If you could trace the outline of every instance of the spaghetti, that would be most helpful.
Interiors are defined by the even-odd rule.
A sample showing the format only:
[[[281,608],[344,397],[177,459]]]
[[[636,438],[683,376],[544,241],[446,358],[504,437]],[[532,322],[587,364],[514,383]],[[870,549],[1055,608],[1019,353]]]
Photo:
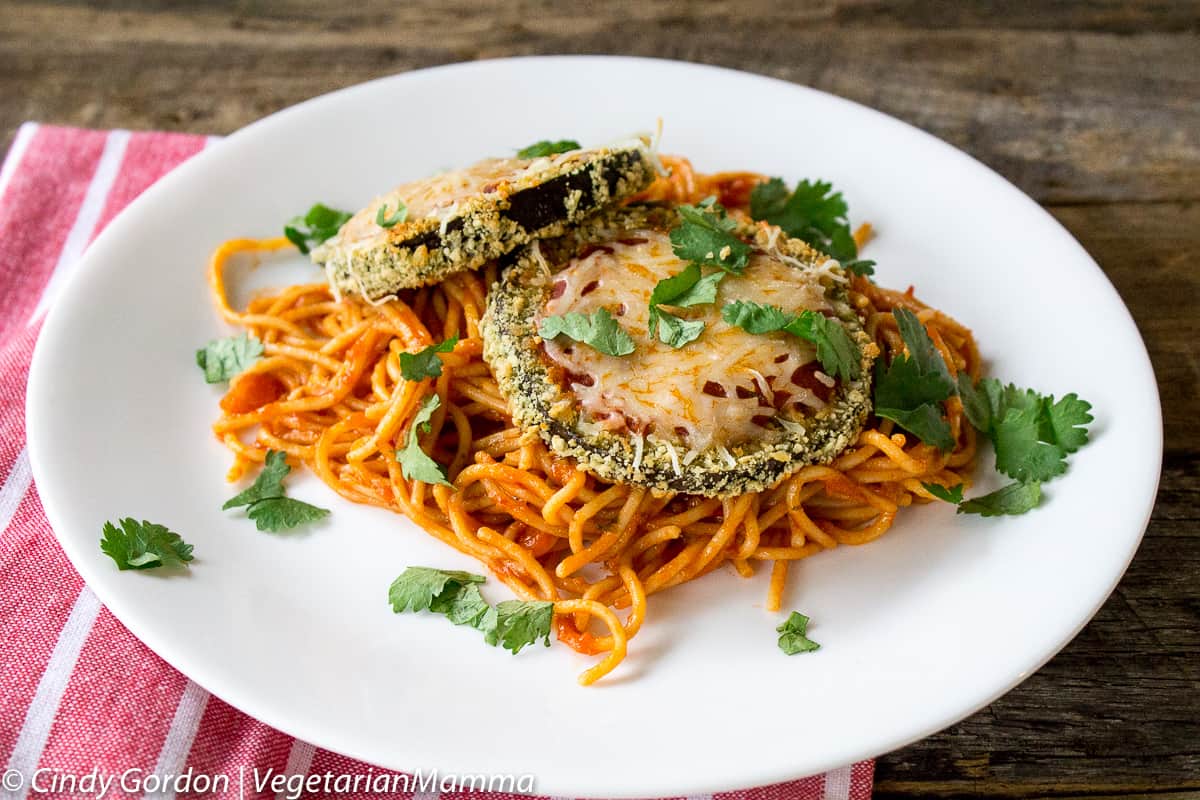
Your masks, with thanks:
[[[375,305],[353,297],[337,299],[326,284],[300,285],[252,300],[244,311],[232,309],[225,290],[225,264],[236,253],[272,251],[291,246],[286,239],[238,239],[221,244],[209,263],[210,284],[220,315],[261,339],[265,355],[233,380],[212,430],[236,456],[228,479],[235,480],[275,449],[305,464],[345,499],[398,511],[444,542],[481,561],[520,598],[553,601],[557,637],[580,653],[604,656],[578,678],[588,685],[616,668],[647,615],[647,597],[727,565],[746,578],[769,563],[767,608],[779,611],[791,563],[837,546],[866,544],[888,532],[900,508],[935,499],[921,484],[968,485],[977,442],[957,396],[944,403],[956,444],[949,453],[907,437],[886,420],[871,419],[856,441],[829,464],[804,467],[769,490],[722,499],[683,495],[656,496],[642,487],[607,483],[548,451],[539,438],[515,426],[483,354],[478,324],[497,273],[494,264]],[[943,313],[918,301],[912,292],[884,289],[856,274],[850,298],[886,358],[904,351],[892,310],[905,307],[917,315],[952,371],[979,377],[980,358],[970,331]],[[734,213],[747,210],[751,189],[766,177],[752,173],[697,174],[684,158],[663,157],[671,171],[636,199],[690,204],[712,195]],[[431,391],[442,401],[420,443],[447,471],[451,487],[405,479],[394,454],[407,438],[417,410]],[[438,378],[407,382],[401,374],[399,355],[458,336]],[[865,225],[854,234],[861,247],[871,234]],[[603,623],[604,633],[592,630],[594,619]],[[613,611],[627,608],[623,621]]]

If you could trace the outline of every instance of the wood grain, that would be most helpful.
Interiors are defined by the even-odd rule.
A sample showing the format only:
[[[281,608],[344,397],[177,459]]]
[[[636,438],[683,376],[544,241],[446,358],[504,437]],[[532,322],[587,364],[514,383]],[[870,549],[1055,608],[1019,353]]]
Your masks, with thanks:
[[[7,140],[25,119],[80,125],[226,133],[280,108],[349,84],[419,67],[473,59],[541,53],[615,53],[674,58],[733,67],[825,89],[906,120],[973,154],[1044,204],[1091,252],[1126,301],[1147,343],[1162,397],[1166,450],[1160,495],[1143,545],[1117,590],[1076,641],[1018,688],[961,724],[878,760],[877,797],[1200,797],[1200,389],[1198,348],[1200,295],[1200,2],[934,3],[920,0],[781,3],[749,0],[740,3],[627,0],[606,4],[363,1],[352,4],[213,2],[197,10],[182,2],[77,2],[8,2],[0,16],[0,135]]]

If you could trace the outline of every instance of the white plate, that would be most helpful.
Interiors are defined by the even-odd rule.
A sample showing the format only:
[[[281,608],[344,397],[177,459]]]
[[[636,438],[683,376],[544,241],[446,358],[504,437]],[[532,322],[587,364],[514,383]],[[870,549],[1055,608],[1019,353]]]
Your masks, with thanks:
[[[28,396],[29,446],[37,486],[63,548],[96,594],[131,631],[198,684],[247,713],[317,745],[398,770],[534,774],[544,794],[645,796],[711,791],[796,778],[888,751],[954,723],[1022,681],[1076,634],[1112,590],[1138,545],[1155,493],[1161,453],[1161,419],[1151,366],[1130,315],[1095,263],[1051,217],[994,172],[929,135],[862,106],[787,83],[704,66],[649,60],[587,57],[478,62],[405,74],[321,97],[252,125],[174,172],[131,205],[98,239],[46,322],[34,359]],[[204,263],[217,242],[236,235],[269,235],[315,200],[353,209],[394,184],[552,137],[602,143],[665,120],[664,152],[688,154],[700,170],[741,169],[832,180],[849,200],[854,221],[871,220],[880,236],[868,247],[883,285],[906,287],[973,327],[994,375],[1051,393],[1077,392],[1095,405],[1094,442],[1071,458],[1069,473],[1049,485],[1044,508],[1018,518],[957,517],[946,504],[908,510],[882,541],[820,555],[796,566],[784,605],[810,615],[821,652],[787,659],[775,647],[777,617],[762,610],[766,575],[747,581],[723,572],[651,599],[647,624],[620,670],[590,690],[576,686],[575,674],[592,662],[560,645],[513,656],[429,615],[393,616],[385,600],[389,582],[409,564],[478,568],[397,515],[343,502],[309,474],[291,479],[292,494],[334,509],[329,522],[290,537],[263,534],[237,512],[221,512],[229,456],[208,431],[220,390],[205,385],[192,359],[195,348],[230,331],[215,316],[205,284]],[[195,545],[196,560],[186,578],[118,572],[97,545],[102,521],[127,515],[168,523]],[[297,259],[257,280],[313,279],[319,273]],[[492,600],[506,594],[490,580]]]

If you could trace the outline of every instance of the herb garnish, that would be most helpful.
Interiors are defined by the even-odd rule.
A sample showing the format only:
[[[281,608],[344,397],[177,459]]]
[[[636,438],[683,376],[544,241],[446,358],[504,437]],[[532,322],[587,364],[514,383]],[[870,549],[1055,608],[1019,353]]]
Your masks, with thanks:
[[[164,526],[146,521],[139,522],[132,518],[118,519],[119,528],[107,520],[103,525],[100,549],[114,560],[119,570],[143,570],[163,566],[186,566],[192,559],[192,545],[185,542],[180,535],[171,531]]]
[[[284,234],[299,250],[302,254],[308,254],[311,248],[322,243],[336,235],[338,231],[353,215],[347,212],[331,208],[319,203],[312,206],[304,216],[294,217],[284,228]]]
[[[516,158],[529,159],[552,155],[580,149],[581,145],[577,141],[566,139],[556,141],[542,140],[519,150]]]
[[[923,441],[947,451],[954,447],[955,441],[941,404],[955,393],[955,384],[943,359],[923,325],[910,310],[899,308],[892,311],[908,353],[897,355],[887,367],[880,361],[876,363],[875,390],[875,415],[894,421]]]
[[[211,341],[203,348],[196,351],[196,363],[204,371],[206,383],[216,383],[226,381],[245,370],[265,352],[260,340],[246,332],[241,335]]]
[[[722,319],[729,324],[743,329],[752,334],[760,335],[769,332],[784,331],[816,345],[818,361],[830,376],[856,379],[861,373],[861,357],[857,346],[841,323],[811,310],[802,311],[799,315],[789,313],[776,306],[740,300],[726,304],[722,309]]]
[[[467,625],[481,631],[487,643],[494,646],[500,643],[514,654],[541,638],[548,647],[553,615],[553,603],[548,601],[503,601],[493,608],[483,598],[477,587],[486,581],[486,577],[461,571],[448,571],[425,567],[409,567],[389,587],[389,600],[395,613],[426,610],[444,615],[456,625]]]
[[[659,281],[652,292],[649,302],[649,333],[675,349],[699,337],[706,324],[698,320],[685,320],[662,310],[660,305],[684,308],[715,302],[718,285],[727,273],[720,271],[702,277],[700,266],[693,262],[677,275]]]
[[[784,623],[775,628],[780,634],[778,641],[778,646],[787,656],[818,650],[821,646],[807,637],[808,617],[794,610]]]
[[[396,451],[396,457],[404,477],[410,480],[416,480],[431,484],[449,485],[444,468],[423,451],[418,440],[419,431],[429,432],[431,428],[430,420],[433,414],[440,406],[440,397],[435,393],[426,398],[411,424],[405,447]]]
[[[441,353],[450,353],[458,342],[458,336],[453,336],[440,343],[428,346],[415,353],[404,352],[399,355],[399,362],[402,375],[407,381],[418,381],[426,378],[437,377],[442,374],[442,361],[436,354]]]
[[[408,210],[406,205],[402,200],[397,200],[396,210],[389,216],[386,203],[380,206],[377,212],[375,219],[376,224],[385,229],[389,229],[406,220]]]
[[[670,237],[675,255],[699,266],[714,266],[739,276],[748,264],[751,248],[732,233],[737,227],[736,221],[728,217],[725,209],[711,197],[696,205],[681,205],[676,208],[682,222],[670,232]]]
[[[752,217],[780,227],[787,236],[800,238],[840,261],[854,263],[856,267],[846,267],[862,274],[868,274],[873,262],[856,262],[857,247],[848,222],[848,207],[841,193],[832,191],[832,183],[819,180],[812,182],[803,179],[790,194],[781,178],[773,178],[754,187],[750,199],[750,212]]]
[[[539,336],[544,339],[553,339],[563,334],[569,338],[587,345],[604,354],[614,356],[623,356],[632,353],[635,348],[633,340],[605,308],[601,308],[589,315],[578,312],[569,312],[563,315],[545,316],[538,328]]]
[[[249,517],[255,521],[258,530],[276,532],[290,529],[305,523],[320,519],[330,514],[328,510],[286,496],[282,482],[291,469],[287,462],[286,452],[268,450],[263,467],[252,485],[229,500],[222,506],[223,510],[245,506]]]

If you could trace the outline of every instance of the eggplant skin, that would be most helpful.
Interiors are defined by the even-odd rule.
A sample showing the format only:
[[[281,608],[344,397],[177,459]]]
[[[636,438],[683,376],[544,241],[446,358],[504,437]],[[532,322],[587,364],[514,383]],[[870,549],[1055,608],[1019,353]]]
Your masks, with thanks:
[[[686,466],[682,464],[685,452],[679,445],[649,435],[643,439],[640,460],[634,434],[597,430],[587,423],[574,396],[554,380],[534,322],[552,290],[553,273],[590,242],[613,237],[615,231],[674,225],[675,211],[660,206],[634,205],[595,217],[565,235],[522,248],[504,259],[506,266],[489,293],[487,309],[480,322],[484,358],[491,368],[517,425],[536,433],[554,453],[575,459],[582,469],[610,482],[648,487],[657,495],[677,493],[725,497],[766,490],[805,466],[828,463],[855,441],[871,411],[871,377],[875,346],[850,304],[844,284],[829,285],[826,295],[861,351],[861,378],[842,382],[826,408],[804,418],[804,430],[788,430],[782,439],[745,443],[722,452],[720,448],[706,448]],[[739,237],[764,249],[771,247],[815,269],[828,259],[803,242],[769,234],[766,226],[740,222]]]
[[[449,218],[426,217],[394,225],[379,242],[363,247],[344,246],[337,236],[313,252],[313,260],[325,268],[330,284],[341,293],[359,295],[376,302],[401,290],[438,283],[450,275],[477,268],[537,238],[559,235],[588,216],[644,190],[656,176],[653,157],[640,141],[627,145],[584,151],[581,159],[523,177],[490,194],[479,194],[460,204]],[[454,173],[427,180],[454,178]],[[374,219],[374,212],[369,209],[361,213]]]

